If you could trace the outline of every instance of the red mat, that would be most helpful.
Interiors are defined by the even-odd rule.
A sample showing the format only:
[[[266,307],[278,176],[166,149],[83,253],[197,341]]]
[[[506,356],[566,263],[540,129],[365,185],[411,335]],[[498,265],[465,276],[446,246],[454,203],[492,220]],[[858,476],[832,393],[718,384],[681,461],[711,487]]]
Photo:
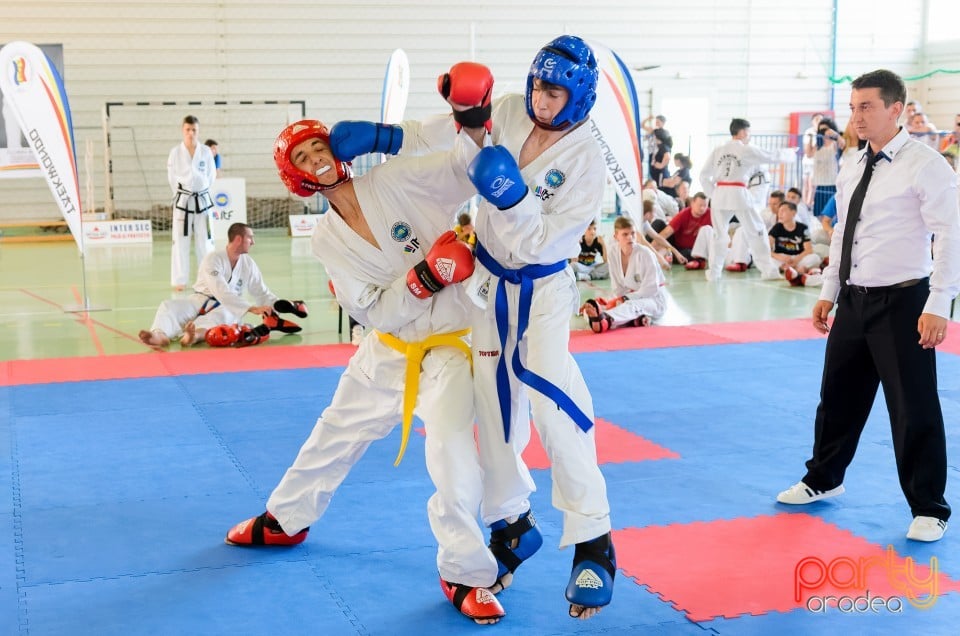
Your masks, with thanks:
[[[0,362],[0,386],[60,382],[182,375],[206,373],[344,366],[356,349],[350,344],[316,345],[269,345],[240,349],[215,349],[199,348],[189,351],[148,352],[136,354],[31,360],[16,360]],[[813,329],[808,319],[720,323],[673,327],[623,328],[598,335],[586,330],[572,331],[570,347],[574,353],[791,340],[803,340],[823,337]],[[960,338],[948,338],[940,351],[960,354]]]
[[[679,459],[681,455],[626,430],[601,418],[595,418],[597,455],[599,465],[607,464],[667,459]],[[536,430],[531,423],[532,433],[530,441],[523,454],[523,458],[529,469],[546,469],[551,466]]]
[[[960,584],[943,573],[930,577],[937,561],[919,562],[897,555],[891,546],[881,547],[821,519],[804,513],[771,516],[614,530],[619,569],[696,622],[745,614],[760,615],[772,611],[785,612],[801,608],[818,612],[822,597],[846,597],[851,601],[840,600],[841,608],[865,596],[868,589],[871,598],[900,598],[903,606],[908,605],[907,594],[911,592],[919,602],[934,603],[944,592],[960,590]],[[841,611],[832,605],[826,611]]]
[[[655,326],[647,328],[622,328],[595,335],[591,330],[574,331],[571,335],[571,351],[575,353],[586,352],[690,346],[811,339],[824,337],[813,329],[810,319],[798,319],[704,324],[685,326]]]
[[[601,418],[595,418],[598,465],[666,459],[679,459],[680,455],[671,450],[656,444],[643,437],[630,432]],[[531,439],[523,454],[524,463],[531,469],[550,469],[550,462],[531,420]],[[425,428],[419,427],[415,429],[420,436],[425,436]]]
[[[17,360],[0,363],[0,386],[82,381],[172,376],[211,373],[345,366],[356,350],[355,346],[347,344],[332,345],[290,346],[265,346],[235,349],[216,349],[202,348],[186,351],[148,352],[137,354],[30,360]]]

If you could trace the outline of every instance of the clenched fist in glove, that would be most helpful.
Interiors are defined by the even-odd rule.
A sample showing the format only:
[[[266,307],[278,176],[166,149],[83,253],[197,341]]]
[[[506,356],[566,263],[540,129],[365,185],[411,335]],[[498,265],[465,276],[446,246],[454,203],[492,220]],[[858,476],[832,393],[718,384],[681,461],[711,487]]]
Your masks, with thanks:
[[[374,152],[389,154],[398,154],[402,144],[403,132],[400,126],[376,123],[367,121],[341,121],[334,125],[330,132],[330,144],[331,150],[336,158],[341,161],[353,161],[357,156]]]
[[[471,128],[485,127],[489,133],[492,127],[491,114],[491,99],[494,80],[490,70],[484,65],[472,62],[461,62],[451,67],[450,72],[438,76],[438,89],[441,95],[453,105],[467,108],[460,110],[455,107],[453,113],[457,132],[464,126]]]
[[[453,230],[446,232],[439,237],[426,255],[425,259],[407,272],[407,287],[414,296],[423,299],[428,298],[446,286],[466,279],[474,272],[474,256],[468,245],[464,242],[458,240]]]
[[[518,166],[514,158],[503,145],[483,147],[470,164],[467,171],[468,177],[477,189],[478,193],[501,210],[511,208],[522,200],[526,196],[528,189],[524,182]]]

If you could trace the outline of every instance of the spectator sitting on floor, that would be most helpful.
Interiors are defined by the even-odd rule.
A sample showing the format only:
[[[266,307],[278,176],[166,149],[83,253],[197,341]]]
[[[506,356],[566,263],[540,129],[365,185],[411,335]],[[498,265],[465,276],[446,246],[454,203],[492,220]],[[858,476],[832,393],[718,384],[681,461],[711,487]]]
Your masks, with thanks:
[[[596,298],[586,301],[581,310],[588,319],[591,330],[595,333],[602,333],[610,329],[625,326],[648,326],[663,315],[666,307],[665,278],[652,249],[636,242],[636,231],[633,223],[629,218],[620,216],[614,221],[614,237],[616,245],[609,255],[610,273],[614,295],[611,299]]]
[[[580,255],[575,259],[571,260],[571,265],[578,281],[600,280],[609,278],[608,266],[606,262],[607,254],[602,237],[598,235],[596,221],[592,221],[582,236],[580,242]]]
[[[711,242],[714,236],[710,209],[707,204],[707,196],[702,192],[697,192],[691,200],[691,205],[677,213],[660,233],[661,237],[669,241],[687,260],[685,265],[686,269],[706,269],[707,261]]]
[[[643,200],[652,200],[654,204],[654,211],[655,219],[665,222],[677,214],[680,208],[676,199],[659,190],[658,185],[653,181],[648,179],[644,184],[641,194]]]
[[[780,270],[785,272],[787,268],[792,268],[802,274],[814,269],[818,269],[822,261],[821,257],[813,252],[809,229],[806,225],[796,221],[796,207],[793,203],[786,201],[780,205],[779,214],[779,222],[769,231],[769,237],[772,258],[779,263]]]
[[[738,226],[733,232],[728,252],[725,258],[725,270],[731,272],[744,272],[753,265],[753,261],[749,243],[746,238],[745,230]]]
[[[797,208],[797,221],[803,223],[812,229],[815,218],[809,207],[802,202],[802,193],[800,189],[795,187],[791,187],[784,193],[784,200],[794,203]],[[779,210],[779,204],[777,209]]]
[[[685,265],[688,259],[672,244],[658,233],[668,225],[660,221],[654,221],[653,202],[649,200],[643,200],[643,223],[640,234],[650,243],[650,247],[657,253],[659,263],[667,270],[674,261]]]
[[[832,237],[832,223],[823,224],[823,209],[820,216],[813,216],[809,209],[800,201],[801,194],[798,188],[792,188],[787,191],[785,200],[795,204],[797,208],[796,220],[808,227],[814,252],[823,259],[828,258],[830,242]],[[832,196],[828,201],[833,200]]]
[[[785,277],[792,286],[821,286],[823,282],[823,278],[820,270],[813,268],[809,269],[806,273],[800,273],[794,268],[787,267],[784,271]],[[831,241],[837,220],[835,196],[826,203],[819,219],[820,225]],[[821,269],[827,266],[829,262],[828,257],[824,257],[820,265]],[[815,251],[817,246],[814,244]]]
[[[781,205],[786,199],[784,192],[779,190],[775,190],[769,193],[767,200],[767,207],[759,213],[768,231],[778,222],[780,204]]]

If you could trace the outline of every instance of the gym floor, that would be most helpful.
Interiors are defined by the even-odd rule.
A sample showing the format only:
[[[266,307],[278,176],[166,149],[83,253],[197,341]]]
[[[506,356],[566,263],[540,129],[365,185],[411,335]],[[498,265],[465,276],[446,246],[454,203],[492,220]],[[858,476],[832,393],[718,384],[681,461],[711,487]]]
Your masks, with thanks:
[[[401,466],[393,468],[400,428],[372,446],[352,470],[305,543],[291,549],[259,550],[226,546],[222,539],[230,525],[258,513],[325,406],[354,347],[338,331],[338,311],[307,239],[291,239],[279,230],[258,232],[253,254],[279,296],[305,299],[310,310],[303,332],[244,349],[152,352],[135,335],[150,324],[157,304],[169,296],[169,242],[89,250],[82,262],[72,242],[0,244],[0,633],[27,636],[72,633],[107,635],[293,633],[388,634],[488,632],[458,614],[441,595],[434,566],[436,548],[422,508],[433,490],[422,460],[424,438],[418,422]],[[536,435],[523,455],[539,487],[530,499],[546,543],[501,598],[508,615],[494,630],[499,634],[809,634],[813,633],[954,634],[960,614],[960,536],[954,528],[936,545],[905,540],[909,515],[897,481],[886,411],[879,396],[846,479],[846,496],[801,507],[775,504],[775,493],[795,482],[809,452],[825,342],[807,319],[817,289],[791,288],[783,281],[761,281],[753,269],[709,285],[701,273],[676,268],[668,276],[671,305],[661,327],[620,329],[597,337],[580,317],[572,317],[571,348],[588,382],[596,409],[598,460],[606,479],[618,556],[615,602],[587,623],[569,619],[563,593],[571,555],[557,550],[563,517],[551,504],[549,461]],[[952,425],[960,416],[960,341],[952,332],[938,352],[939,388],[945,415],[950,466],[947,499],[955,501],[959,436]],[[607,287],[580,283],[585,297],[607,294]]]
[[[141,353],[147,349],[137,339],[138,330],[149,328],[160,301],[178,295],[169,287],[170,240],[165,236],[155,236],[152,244],[90,247],[83,259],[72,241],[36,243],[0,243],[0,360],[35,359]],[[701,271],[686,271],[677,264],[667,276],[670,305],[660,324],[673,326],[807,317],[817,296],[817,289],[790,288],[785,281],[761,281],[755,268],[743,273],[727,273],[719,284],[707,284]],[[326,273],[310,251],[309,238],[290,239],[282,229],[256,230],[256,243],[251,252],[271,289],[282,298],[305,299],[310,312],[308,319],[296,319],[304,330],[297,334],[274,338],[264,346],[299,344],[327,344],[351,341],[345,317],[341,332],[338,307],[328,290]],[[608,293],[609,281],[580,282],[583,299]],[[586,320],[572,316],[572,329],[586,329]]]

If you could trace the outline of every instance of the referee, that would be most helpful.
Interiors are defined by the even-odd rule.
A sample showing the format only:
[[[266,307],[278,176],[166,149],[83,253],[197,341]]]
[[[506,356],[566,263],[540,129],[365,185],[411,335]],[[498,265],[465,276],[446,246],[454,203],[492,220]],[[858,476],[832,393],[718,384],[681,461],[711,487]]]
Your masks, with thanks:
[[[937,152],[917,141],[896,123],[904,108],[906,92],[901,77],[884,69],[861,75],[851,84],[851,122],[860,139],[868,142],[855,161],[846,162],[839,172],[837,187],[838,220],[820,297],[813,309],[813,325],[819,332],[828,333],[827,316],[837,303],[837,312],[827,340],[820,403],[816,411],[813,453],[802,481],[777,496],[779,503],[805,504],[842,494],[845,470],[852,460],[878,388],[882,384],[889,414],[899,480],[913,516],[906,538],[926,542],[942,539],[951,510],[944,497],[947,468],[944,423],[938,394],[935,349],[946,337],[950,302],[960,290],[960,216],[956,175]]]

